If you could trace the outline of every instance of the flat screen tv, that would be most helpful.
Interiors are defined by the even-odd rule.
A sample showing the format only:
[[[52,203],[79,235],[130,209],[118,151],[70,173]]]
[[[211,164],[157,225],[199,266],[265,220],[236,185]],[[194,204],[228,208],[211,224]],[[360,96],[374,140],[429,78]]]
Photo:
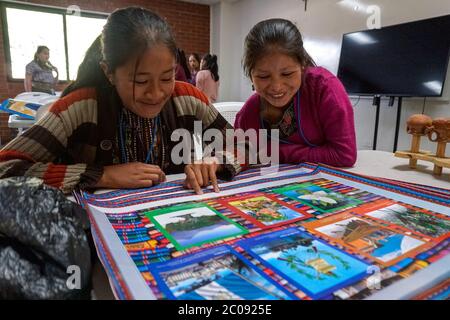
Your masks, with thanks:
[[[338,72],[338,77],[341,81],[350,95],[370,95],[416,97],[434,97],[441,96],[443,89],[449,61],[450,43],[450,15],[390,26],[382,28],[344,34],[343,37]]]

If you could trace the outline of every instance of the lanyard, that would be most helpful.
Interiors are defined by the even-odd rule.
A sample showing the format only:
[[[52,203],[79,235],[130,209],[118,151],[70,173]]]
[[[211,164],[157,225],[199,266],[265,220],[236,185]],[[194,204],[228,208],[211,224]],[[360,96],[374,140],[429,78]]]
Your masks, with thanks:
[[[314,144],[309,141],[305,136],[302,129],[301,124],[301,118],[300,113],[301,115],[300,102],[300,90],[298,90],[296,95],[296,106],[295,111],[297,126],[297,132],[299,135],[308,146],[312,147],[316,147],[318,146]],[[294,144],[296,143],[290,141],[279,138],[279,139],[281,143],[290,144]],[[262,129],[265,129],[264,123],[260,115],[260,125]],[[271,139],[270,130],[268,130],[268,135]]]
[[[147,164],[149,163],[153,164],[153,150],[155,142],[157,138],[156,133],[157,135],[157,129],[159,125],[160,120],[160,116],[158,115],[155,119],[153,128],[152,132],[151,141],[149,148],[147,152],[145,163]],[[123,123],[123,111],[120,116],[119,129],[120,142],[121,160],[122,163],[128,163],[128,156],[127,156],[125,143]]]

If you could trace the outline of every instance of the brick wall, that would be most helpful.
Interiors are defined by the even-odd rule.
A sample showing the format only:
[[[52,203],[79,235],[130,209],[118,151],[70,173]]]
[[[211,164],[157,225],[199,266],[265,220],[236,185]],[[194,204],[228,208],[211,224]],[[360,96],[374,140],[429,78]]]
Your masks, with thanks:
[[[84,0],[21,0],[25,2],[36,4],[49,5],[64,8],[76,4],[83,10],[87,10],[101,12],[110,13],[117,8],[125,7],[135,5],[147,8],[166,18],[173,30],[178,46],[184,50],[187,54],[191,52],[205,53],[209,51],[210,36],[210,6],[183,2],[174,0],[98,0],[100,1]],[[12,82],[7,80],[7,73],[2,25],[0,22],[0,101],[13,97],[24,91],[23,82]],[[3,145],[15,135],[15,130],[11,130],[7,126],[8,115],[4,113],[0,112],[0,140]],[[61,90],[65,84],[61,84],[58,89]]]

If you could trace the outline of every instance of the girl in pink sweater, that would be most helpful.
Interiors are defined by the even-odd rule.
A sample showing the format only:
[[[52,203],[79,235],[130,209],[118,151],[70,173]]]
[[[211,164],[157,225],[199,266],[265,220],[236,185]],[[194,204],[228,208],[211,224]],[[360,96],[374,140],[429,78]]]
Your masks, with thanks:
[[[248,129],[279,129],[280,144],[279,157],[281,163],[315,162],[341,167],[350,167],[356,162],[356,144],[353,111],[351,103],[341,82],[329,71],[316,65],[303,47],[302,37],[297,27],[288,20],[280,19],[269,19],[255,25],[245,39],[243,63],[244,71],[251,80],[256,93],[250,97],[236,117],[235,128]]]
[[[208,98],[210,103],[215,103],[218,97],[219,79],[217,59],[217,55],[206,54],[201,61],[200,70],[196,76],[196,87],[202,91]]]

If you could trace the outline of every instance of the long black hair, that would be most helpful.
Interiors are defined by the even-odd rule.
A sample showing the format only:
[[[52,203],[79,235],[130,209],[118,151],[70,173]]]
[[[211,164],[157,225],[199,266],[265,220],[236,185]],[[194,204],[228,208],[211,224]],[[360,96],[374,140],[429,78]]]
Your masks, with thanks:
[[[190,70],[187,63],[185,52],[181,49],[178,48],[177,51],[177,62],[183,69],[187,78],[190,78]]]
[[[95,87],[99,89],[102,88],[107,87],[111,85],[100,66],[100,63],[103,59],[101,47],[101,34],[94,41],[88,49],[83,60],[78,69],[76,80],[69,85],[69,86],[65,88],[61,96],[64,96],[75,90],[86,87]]]
[[[156,14],[148,10],[138,7],[129,7],[114,11],[108,18],[101,35],[95,40],[87,51],[83,61],[79,67],[76,80],[64,90],[62,97],[75,90],[85,87],[95,87],[98,91],[112,86],[111,85],[100,65],[101,62],[105,63],[109,73],[113,73],[118,67],[126,63],[131,58],[136,57],[135,71],[138,68],[140,57],[147,49],[159,44],[165,45],[172,53],[175,59],[176,55],[176,45],[171,31],[169,26],[165,20]]]
[[[219,81],[218,66],[217,60],[217,56],[216,55],[212,55],[208,53],[209,54],[204,55],[202,59],[204,61],[204,65],[202,69],[201,67],[201,70],[208,70],[211,72],[212,76],[212,77],[216,82]]]
[[[257,61],[266,54],[275,50],[284,53],[298,61],[302,67],[315,66],[316,64],[304,48],[301,33],[293,23],[288,20],[276,18],[262,21],[258,23],[253,27],[245,38],[244,47],[244,52],[242,62],[244,72],[247,77],[251,78],[251,73]]]

